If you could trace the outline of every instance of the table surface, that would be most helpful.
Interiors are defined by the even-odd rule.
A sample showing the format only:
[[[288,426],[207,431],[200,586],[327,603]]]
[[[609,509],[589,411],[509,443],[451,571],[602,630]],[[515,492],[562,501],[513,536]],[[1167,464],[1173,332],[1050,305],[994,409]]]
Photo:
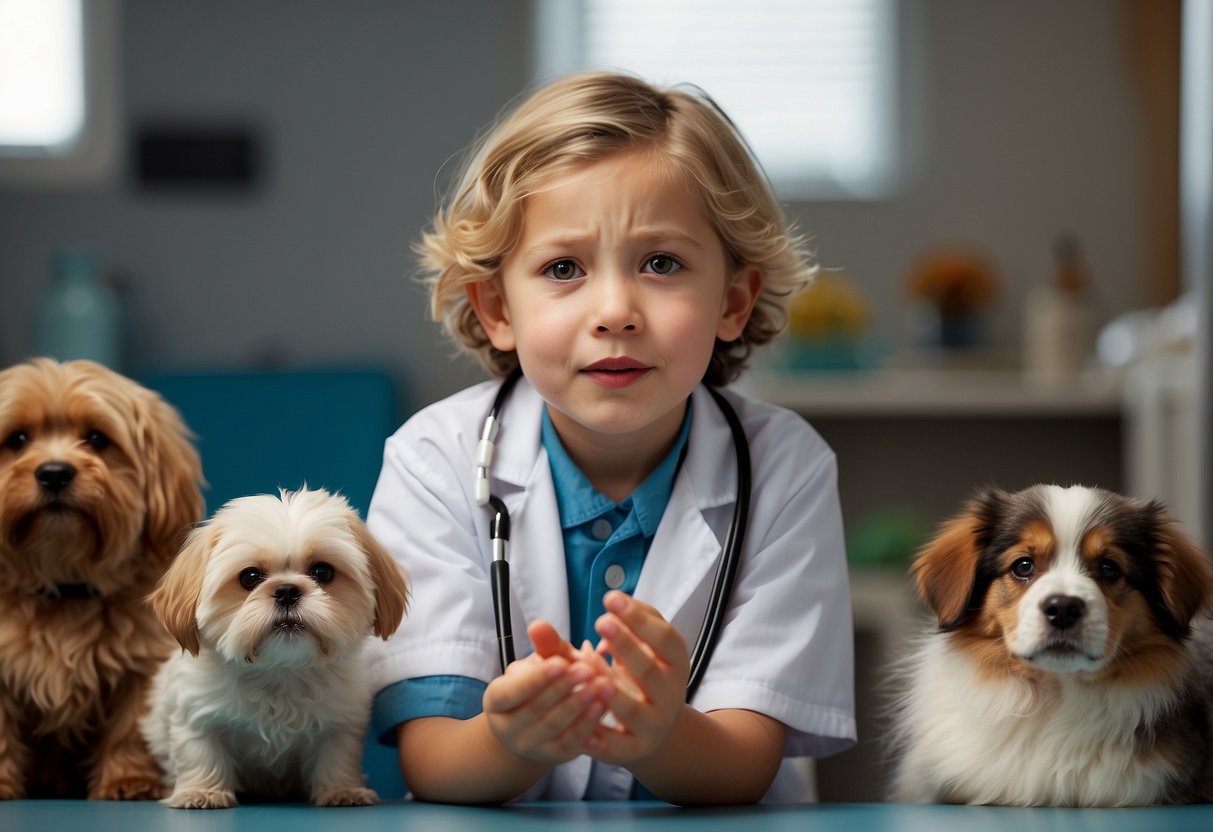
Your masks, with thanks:
[[[71,830],[75,832],[132,832],[146,829],[195,832],[289,829],[293,832],[320,830],[404,832],[435,829],[444,832],[506,832],[542,829],[577,830],[693,830],[697,832],[736,832],[740,825],[765,832],[828,830],[899,832],[1108,832],[1213,831],[1213,805],[1147,808],[1095,809],[1017,808],[884,804],[825,804],[767,805],[705,809],[682,809],[661,803],[598,802],[533,804],[485,808],[392,801],[373,807],[323,809],[301,804],[243,806],[226,810],[197,811],[168,809],[155,803],[111,803],[80,801],[0,801],[0,830],[11,832]]]

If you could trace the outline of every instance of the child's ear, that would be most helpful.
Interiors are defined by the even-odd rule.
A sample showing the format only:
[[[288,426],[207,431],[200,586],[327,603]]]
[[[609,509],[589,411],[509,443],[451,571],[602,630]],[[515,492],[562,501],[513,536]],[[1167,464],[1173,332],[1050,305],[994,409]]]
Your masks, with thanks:
[[[504,352],[514,351],[516,344],[507,303],[502,287],[500,277],[495,277],[468,284],[465,288],[470,304],[491,344],[498,350]]]
[[[732,342],[739,338],[744,331],[762,289],[762,273],[760,267],[753,265],[745,265],[732,274],[731,283],[727,289],[721,316],[716,333],[716,339],[725,342]]]

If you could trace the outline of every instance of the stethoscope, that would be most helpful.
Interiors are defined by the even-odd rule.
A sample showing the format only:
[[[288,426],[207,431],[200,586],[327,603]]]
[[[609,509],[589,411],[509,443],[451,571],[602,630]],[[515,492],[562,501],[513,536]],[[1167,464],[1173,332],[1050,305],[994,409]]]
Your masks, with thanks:
[[[721,559],[714,578],[703,624],[691,655],[686,697],[689,701],[698,687],[718,640],[735,579],[748,518],[751,486],[751,468],[748,442],[735,410],[716,389],[706,386],[728,423],[732,436],[738,471],[737,493],[733,512],[724,540]],[[501,667],[503,671],[515,658],[510,610],[508,548],[510,529],[509,513],[503,501],[490,492],[489,475],[502,406],[522,374],[516,370],[502,382],[486,419],[477,448],[474,493],[477,505],[491,507],[490,535],[492,550],[490,578]]]

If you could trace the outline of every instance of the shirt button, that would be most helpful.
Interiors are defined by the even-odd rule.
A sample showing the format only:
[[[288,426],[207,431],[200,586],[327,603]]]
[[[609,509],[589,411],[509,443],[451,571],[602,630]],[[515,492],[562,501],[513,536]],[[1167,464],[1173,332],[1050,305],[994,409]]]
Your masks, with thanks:
[[[617,564],[613,564],[606,569],[604,575],[604,583],[610,589],[617,589],[624,585],[626,574],[624,568]]]
[[[610,521],[605,518],[598,518],[592,523],[590,531],[592,536],[597,540],[604,541],[610,538],[614,530]]]

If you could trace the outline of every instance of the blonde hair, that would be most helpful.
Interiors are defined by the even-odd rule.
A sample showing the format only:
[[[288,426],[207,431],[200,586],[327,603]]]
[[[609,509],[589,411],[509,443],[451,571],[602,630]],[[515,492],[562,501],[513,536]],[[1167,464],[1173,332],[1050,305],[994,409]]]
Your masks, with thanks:
[[[466,287],[471,283],[493,279],[521,230],[525,198],[553,173],[594,162],[624,150],[649,149],[660,154],[698,186],[704,210],[735,266],[754,265],[762,271],[762,290],[742,335],[733,342],[718,341],[703,380],[720,385],[735,379],[745,367],[752,349],[776,336],[786,324],[788,303],[811,279],[815,269],[803,238],[791,231],[763,174],[728,118],[701,90],[658,89],[635,77],[617,73],[593,72],[571,75],[540,89],[505,117],[478,142],[452,197],[439,211],[415,248],[421,259],[422,279],[430,290],[432,316],[494,376],[506,376],[518,366],[516,354],[493,348],[467,298]]]

